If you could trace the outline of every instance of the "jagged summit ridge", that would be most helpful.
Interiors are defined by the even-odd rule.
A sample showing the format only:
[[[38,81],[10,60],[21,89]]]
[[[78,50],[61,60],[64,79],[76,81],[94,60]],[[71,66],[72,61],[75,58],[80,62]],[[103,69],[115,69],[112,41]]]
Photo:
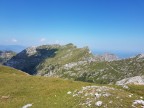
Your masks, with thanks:
[[[31,47],[27,48],[21,52],[19,53],[11,59],[5,63],[5,65],[13,67],[17,69],[19,69],[25,71],[30,74],[35,74],[40,72],[37,72],[43,70],[48,71],[49,69],[49,65],[51,70],[51,62],[54,66],[59,65],[63,65],[70,62],[78,61],[80,59],[85,59],[83,58],[88,57],[84,54],[82,54],[84,50],[86,53],[86,54],[90,54],[87,52],[89,52],[88,48],[78,48],[72,44],[62,45],[55,44],[53,45],[44,45],[36,47]],[[48,69],[48,70],[46,69],[47,67]]]

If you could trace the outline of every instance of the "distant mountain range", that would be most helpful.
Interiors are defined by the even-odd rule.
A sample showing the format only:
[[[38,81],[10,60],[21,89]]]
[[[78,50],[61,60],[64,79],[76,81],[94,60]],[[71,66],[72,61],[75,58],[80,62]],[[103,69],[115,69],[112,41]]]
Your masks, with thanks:
[[[4,51],[8,50],[6,51],[13,51],[18,53],[19,52],[20,52],[26,48],[26,46],[16,45],[0,45],[0,50]]]
[[[118,59],[123,59],[132,57],[142,53],[144,53],[144,52],[140,51],[134,51],[136,52],[132,51],[119,51],[109,50],[111,51],[101,50],[91,49],[92,53],[95,55],[100,55],[111,52],[112,53],[118,56],[120,58]]]
[[[4,64],[26,72],[32,75],[48,76],[55,77],[61,77],[63,78],[77,80],[82,81],[99,83],[104,84],[115,83],[120,80],[131,77],[144,75],[144,58],[143,54],[138,55],[132,58],[125,59],[119,60],[118,57],[113,54],[108,53],[98,56],[92,54],[88,47],[81,48],[77,48],[76,46],[72,44],[62,45],[54,44],[56,45],[44,45],[36,47],[30,47],[17,54],[17,55],[13,57]]]
[[[0,64],[2,64],[6,62],[6,61],[10,59],[14,56],[16,55],[16,53],[12,51],[1,51],[0,49]]]

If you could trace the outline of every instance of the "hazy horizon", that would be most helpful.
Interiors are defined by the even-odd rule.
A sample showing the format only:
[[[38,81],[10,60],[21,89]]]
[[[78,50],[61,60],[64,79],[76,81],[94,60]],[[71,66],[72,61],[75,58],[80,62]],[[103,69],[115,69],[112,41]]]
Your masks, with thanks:
[[[102,55],[106,53],[115,54],[117,56],[118,56],[119,59],[123,59],[133,57],[139,54],[143,54],[144,52],[136,51],[124,51],[120,50],[122,51],[118,50],[108,50],[104,49],[106,50],[96,49],[92,49],[88,47],[93,54],[96,55]],[[18,53],[25,49],[26,48],[31,47],[33,46],[28,46],[14,45],[0,45],[0,50],[6,51],[4,50],[10,50],[14,51]],[[83,46],[80,48],[85,47],[87,46]],[[44,45],[46,45],[45,43]]]

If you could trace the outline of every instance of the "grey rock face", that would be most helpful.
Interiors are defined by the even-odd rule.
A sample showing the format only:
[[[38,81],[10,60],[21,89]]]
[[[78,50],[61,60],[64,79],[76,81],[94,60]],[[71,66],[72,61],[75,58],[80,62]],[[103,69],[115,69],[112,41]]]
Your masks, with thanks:
[[[12,51],[0,51],[0,62],[1,64],[12,58],[16,53]]]
[[[108,53],[106,53],[102,55],[97,55],[95,56],[97,60],[102,61],[113,61],[118,60],[118,57],[116,55]]]
[[[111,61],[118,60],[118,57],[116,55],[108,53],[105,53],[103,56],[104,60],[107,61]]]
[[[142,58],[144,59],[144,54],[140,54],[138,57],[139,59]]]
[[[32,56],[32,55],[36,54],[37,50],[36,52],[36,47],[34,46],[32,47],[30,47],[26,49],[26,53],[28,56]]]
[[[136,77],[132,77],[121,80],[116,82],[116,85],[122,85],[131,84],[144,85],[144,76],[134,76]]]

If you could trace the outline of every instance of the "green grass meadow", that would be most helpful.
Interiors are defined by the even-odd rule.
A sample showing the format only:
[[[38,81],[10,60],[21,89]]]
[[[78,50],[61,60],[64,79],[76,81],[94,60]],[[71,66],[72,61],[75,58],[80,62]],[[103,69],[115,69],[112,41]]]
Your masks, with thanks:
[[[76,89],[79,90],[83,87],[86,86],[95,85],[94,83],[74,82],[76,81],[66,80],[58,78],[43,77],[37,76],[31,76],[20,71],[8,67],[2,66],[0,66],[0,108],[23,108],[21,107],[27,104],[32,104],[32,108],[86,108],[86,106],[80,106],[79,104],[84,101],[87,97],[82,98],[80,97],[73,97],[72,94],[67,94],[68,91],[71,91],[73,93]],[[137,86],[139,87],[130,86],[130,90],[124,90],[120,88],[113,86],[109,86],[118,89],[114,91],[108,91],[112,94],[111,97],[107,98],[102,97],[100,100],[103,101],[108,108],[131,108],[132,103],[134,99],[139,99],[140,96],[144,96],[144,86]],[[97,108],[94,103],[88,108]],[[133,93],[135,95],[131,98],[129,98],[128,95]],[[113,104],[108,104],[111,99],[113,102]],[[104,108],[104,105],[102,105],[101,108]],[[140,108],[140,106],[136,107]],[[123,104],[123,106],[120,105]],[[120,97],[118,98],[115,97]]]

